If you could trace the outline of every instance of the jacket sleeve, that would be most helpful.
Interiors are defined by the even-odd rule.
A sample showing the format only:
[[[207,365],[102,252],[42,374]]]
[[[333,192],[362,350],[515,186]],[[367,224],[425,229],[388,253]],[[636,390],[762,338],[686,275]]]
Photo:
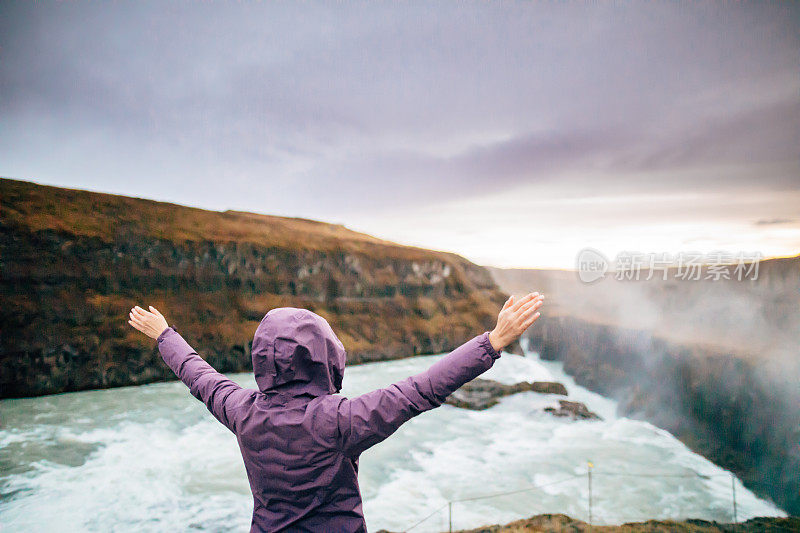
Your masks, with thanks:
[[[248,395],[247,390],[217,371],[201,357],[197,353],[175,329],[170,326],[160,334],[157,340],[159,352],[166,363],[183,383],[188,386],[192,395],[199,400],[203,402],[216,419],[226,426],[230,430],[235,433],[235,407],[244,396]]]
[[[375,390],[351,399],[343,398],[338,405],[337,418],[339,447],[345,455],[356,456],[394,433],[402,424],[418,414],[441,405],[449,395],[461,386],[489,369],[500,356],[489,341],[489,333],[486,332],[468,341],[440,359],[425,371],[395,383],[385,388]]]

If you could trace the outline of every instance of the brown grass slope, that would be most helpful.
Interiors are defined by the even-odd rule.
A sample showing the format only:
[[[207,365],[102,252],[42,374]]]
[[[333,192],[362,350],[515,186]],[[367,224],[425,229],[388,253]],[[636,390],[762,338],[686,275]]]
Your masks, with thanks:
[[[272,307],[293,306],[309,308],[327,318],[344,343],[351,363],[446,351],[491,327],[504,297],[486,270],[457,255],[394,244],[334,224],[232,211],[218,212],[150,200],[49,186],[0,177],[0,397],[16,397],[145,383],[173,378],[151,341],[127,325],[127,311],[134,305],[158,307],[197,350],[222,372],[251,371],[250,346],[258,322]]]
[[[529,518],[517,520],[504,524],[487,525],[467,530],[454,530],[458,533],[654,533],[787,533],[800,531],[800,518],[787,518],[765,517],[755,518],[739,523],[724,523],[695,519],[689,519],[677,521],[663,520],[651,520],[644,522],[632,522],[619,525],[591,525],[563,514],[540,514]],[[385,530],[381,530],[376,533],[392,533]]]
[[[767,533],[784,533],[800,531],[800,518],[755,518],[739,524],[722,523],[691,519],[678,521],[667,521],[653,520],[610,526],[592,526],[585,522],[571,518],[562,514],[543,514],[502,525],[494,525],[459,531],[459,533],[588,533],[592,532],[603,533]]]

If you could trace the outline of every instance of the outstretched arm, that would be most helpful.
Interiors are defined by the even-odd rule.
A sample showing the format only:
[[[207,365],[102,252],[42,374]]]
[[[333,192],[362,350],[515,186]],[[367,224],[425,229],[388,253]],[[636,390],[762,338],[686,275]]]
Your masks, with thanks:
[[[197,353],[173,327],[168,326],[167,321],[158,310],[150,305],[150,312],[136,306],[131,310],[129,324],[138,330],[157,340],[159,351],[165,362],[172,370],[189,388],[192,395],[204,403],[212,414],[231,431],[235,433],[235,407],[248,393],[236,383],[217,371],[201,357]]]
[[[339,445],[343,453],[349,456],[356,456],[394,433],[402,424],[420,413],[440,406],[450,394],[491,367],[503,348],[518,338],[540,315],[537,309],[542,305],[544,296],[537,293],[531,293],[517,302],[511,297],[502,308],[495,329],[477,336],[463,344],[435,363],[427,370],[386,387],[362,395],[352,399],[343,398],[338,405],[337,414]]]

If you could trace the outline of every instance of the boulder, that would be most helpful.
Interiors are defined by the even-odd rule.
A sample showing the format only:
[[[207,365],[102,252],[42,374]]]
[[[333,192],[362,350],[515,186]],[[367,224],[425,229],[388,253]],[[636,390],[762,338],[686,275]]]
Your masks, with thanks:
[[[477,378],[464,385],[446,398],[445,403],[458,407],[475,410],[484,410],[498,403],[500,398],[516,393],[529,391],[541,393],[567,395],[567,390],[563,384],[556,382],[519,382],[512,385],[508,385],[492,380]]]
[[[559,408],[548,407],[543,410],[559,417],[571,417],[574,419],[592,419],[603,420],[600,416],[593,412],[589,411],[584,403],[564,400],[559,400]]]

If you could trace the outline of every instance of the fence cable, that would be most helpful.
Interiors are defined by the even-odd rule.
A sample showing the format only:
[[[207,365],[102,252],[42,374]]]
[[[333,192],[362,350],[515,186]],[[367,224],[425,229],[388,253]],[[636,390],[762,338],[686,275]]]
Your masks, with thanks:
[[[459,502],[472,501],[476,500],[496,497],[511,494],[525,492],[568,481],[579,477],[583,477],[585,474],[577,474],[564,479],[538,485],[534,485],[529,487],[515,490],[470,497],[451,500],[452,503]]]
[[[403,532],[407,532],[415,528],[419,525],[426,521],[444,508],[449,506],[451,502],[448,502],[435,510],[405,530]]]
[[[408,528],[403,531],[407,532],[415,528],[429,519],[446,507],[450,506],[453,503],[471,501],[496,497],[511,494],[525,492],[565,482],[583,476],[583,474],[577,474],[564,479],[559,480],[516,490],[489,494],[472,497],[450,500],[445,504],[436,509],[425,517]]]
[[[592,475],[599,476],[615,476],[638,477],[661,477],[684,478],[693,478],[710,479],[713,477],[728,477],[730,474],[703,474],[696,472],[689,474],[674,474],[644,473],[611,472],[594,471]]]
[[[578,478],[587,476],[587,473],[580,473],[566,478],[542,484],[534,485],[519,489],[450,500],[411,526],[404,530],[404,532],[410,531],[428,520],[446,507],[452,508],[452,503],[472,501],[531,491],[545,487],[558,484]],[[690,474],[654,473],[610,472],[595,471],[592,473],[596,476],[654,477],[691,478],[709,479],[717,477],[729,476],[731,473],[717,474],[704,474],[694,471]],[[734,509],[736,505],[734,491]]]

